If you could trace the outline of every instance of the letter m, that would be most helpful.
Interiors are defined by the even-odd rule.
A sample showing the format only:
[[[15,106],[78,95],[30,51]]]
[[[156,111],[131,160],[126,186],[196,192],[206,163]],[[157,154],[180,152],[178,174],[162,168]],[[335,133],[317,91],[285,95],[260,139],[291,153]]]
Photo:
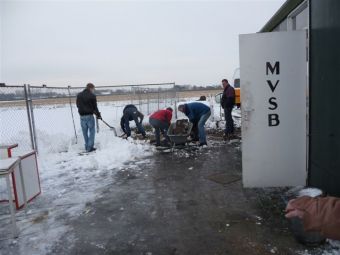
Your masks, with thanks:
[[[276,70],[276,75],[280,74],[280,64],[277,60],[277,63],[276,61],[274,67],[272,66],[270,62],[266,62],[266,73],[268,76],[269,70],[273,75]]]

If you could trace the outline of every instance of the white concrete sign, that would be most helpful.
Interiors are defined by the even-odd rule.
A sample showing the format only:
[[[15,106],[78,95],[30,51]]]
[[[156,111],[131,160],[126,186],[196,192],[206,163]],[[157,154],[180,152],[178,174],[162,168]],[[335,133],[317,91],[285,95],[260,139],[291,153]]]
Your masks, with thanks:
[[[243,183],[245,187],[272,187],[306,185],[306,109],[307,87],[306,38],[306,31],[295,31],[293,32],[278,32],[241,35],[239,39],[240,47],[240,67],[241,89],[242,121],[242,155]]]

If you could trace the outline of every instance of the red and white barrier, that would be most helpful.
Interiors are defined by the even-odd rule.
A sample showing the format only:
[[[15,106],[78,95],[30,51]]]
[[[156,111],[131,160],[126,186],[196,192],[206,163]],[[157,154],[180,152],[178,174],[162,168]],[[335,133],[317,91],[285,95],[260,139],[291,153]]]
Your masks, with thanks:
[[[31,201],[41,193],[40,182],[37,159],[36,151],[32,151],[24,155],[20,156],[23,175],[23,179],[26,193],[27,202]],[[15,205],[17,210],[24,206],[24,201],[23,188],[20,181],[20,175],[19,166],[17,166],[14,171],[11,175],[12,182],[11,183]],[[0,159],[3,159],[12,157],[12,149],[17,147],[19,145],[15,144],[16,145],[0,145]],[[0,202],[8,202],[7,193],[1,192],[2,191],[6,191],[6,183],[0,182]]]

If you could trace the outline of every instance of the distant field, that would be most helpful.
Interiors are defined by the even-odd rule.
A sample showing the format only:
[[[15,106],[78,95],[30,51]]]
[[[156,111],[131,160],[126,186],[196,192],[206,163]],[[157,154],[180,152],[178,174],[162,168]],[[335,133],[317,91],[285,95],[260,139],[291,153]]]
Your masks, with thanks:
[[[150,93],[148,94],[139,94],[133,95],[129,94],[121,95],[107,95],[97,96],[98,103],[99,102],[123,101],[135,100],[133,101],[141,100],[154,99],[158,99],[158,93]],[[197,100],[201,96],[207,96],[205,97],[213,96],[222,91],[222,89],[212,89],[208,90],[204,90],[184,91],[178,92],[178,96],[180,99],[187,98],[193,98],[197,97]],[[69,103],[70,98],[52,98],[48,99],[43,99],[33,100],[35,105],[50,105],[65,104]],[[8,107],[23,106],[27,103],[24,101],[7,101],[5,102],[0,102],[0,107]],[[171,94],[175,92],[168,92],[168,94],[162,92],[160,95],[161,100],[165,95],[168,99],[172,97]],[[72,98],[72,102],[74,103],[75,98]]]

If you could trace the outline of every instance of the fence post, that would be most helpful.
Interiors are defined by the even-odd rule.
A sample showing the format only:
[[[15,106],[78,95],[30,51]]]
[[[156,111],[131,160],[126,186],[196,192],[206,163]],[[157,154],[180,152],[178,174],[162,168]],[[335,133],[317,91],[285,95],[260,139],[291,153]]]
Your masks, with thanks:
[[[33,135],[32,124],[30,110],[29,100],[28,97],[27,86],[28,85],[24,84],[24,89],[25,99],[27,114],[28,121],[29,127],[30,136],[32,149],[35,150],[35,144]]]
[[[157,94],[158,98],[158,111],[160,108],[159,109],[160,101],[160,88],[158,88],[158,96]]]
[[[175,117],[177,120],[178,115],[177,117],[177,102],[175,100]]]
[[[149,90],[147,90],[147,113],[150,114],[150,101]]]
[[[70,88],[72,86],[68,86],[69,101],[71,114],[73,123],[74,130],[76,142],[76,145],[78,141],[77,140],[77,135],[75,123],[74,118],[72,103],[72,98]]]
[[[27,85],[28,89],[28,99],[31,116],[32,124],[33,135],[34,139],[35,149],[38,154],[38,152],[39,150],[37,140],[36,130],[35,126],[35,122],[33,106],[33,101],[32,99],[30,86],[29,84]]]
[[[178,95],[176,87],[175,82],[173,83],[173,87],[175,94],[175,116],[176,120],[178,118],[178,114],[177,105],[179,101],[179,95]]]

